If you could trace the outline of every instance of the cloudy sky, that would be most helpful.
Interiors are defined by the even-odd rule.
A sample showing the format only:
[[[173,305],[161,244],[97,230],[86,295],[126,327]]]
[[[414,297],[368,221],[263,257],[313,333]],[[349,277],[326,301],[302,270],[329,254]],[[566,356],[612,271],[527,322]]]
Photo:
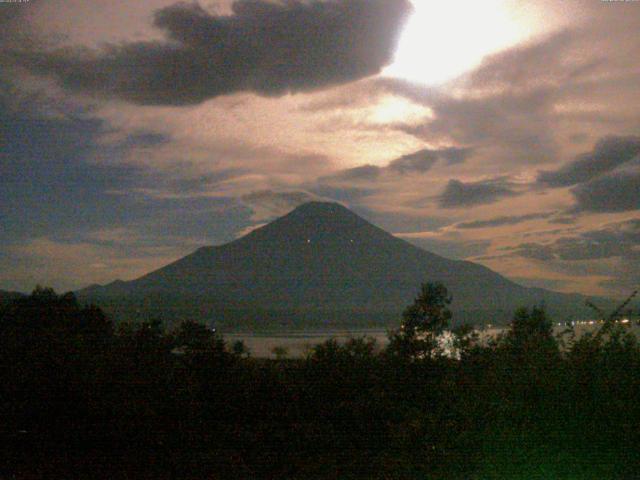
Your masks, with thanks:
[[[0,4],[0,288],[28,291],[38,282],[63,290],[139,276],[206,245],[225,243],[311,199],[337,200],[392,233],[441,255],[479,262],[523,284],[570,292],[624,296],[640,283],[640,2],[587,0],[462,0],[455,2],[423,0],[204,0],[197,3],[177,3],[173,0],[31,0],[25,3]]]

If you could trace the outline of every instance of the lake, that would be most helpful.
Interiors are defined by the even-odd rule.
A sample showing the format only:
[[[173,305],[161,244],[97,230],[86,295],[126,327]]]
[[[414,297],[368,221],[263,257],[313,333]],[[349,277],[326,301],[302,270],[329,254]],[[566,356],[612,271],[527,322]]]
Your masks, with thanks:
[[[350,338],[366,337],[375,339],[379,348],[382,348],[388,344],[387,329],[382,329],[346,330],[324,331],[317,332],[311,331],[294,331],[275,333],[235,333],[223,334],[229,344],[239,340],[243,341],[250,351],[251,356],[259,358],[275,358],[274,348],[281,347],[285,349],[289,358],[302,358],[315,346],[333,338],[343,343]],[[496,336],[505,330],[502,328],[489,328],[479,331],[480,338],[485,340]],[[584,322],[575,327],[576,333],[579,336],[589,331],[593,331],[598,325],[597,323]],[[554,325],[554,333],[558,334],[565,330],[566,326]],[[634,331],[638,332],[634,325]]]

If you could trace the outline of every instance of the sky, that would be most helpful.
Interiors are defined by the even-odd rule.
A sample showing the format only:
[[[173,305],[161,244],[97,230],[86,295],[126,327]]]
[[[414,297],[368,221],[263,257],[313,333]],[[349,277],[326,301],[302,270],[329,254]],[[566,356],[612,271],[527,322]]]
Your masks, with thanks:
[[[455,2],[420,0],[211,0],[181,4],[170,0],[32,0],[0,4],[0,289],[29,291],[39,283],[62,291],[138,277],[206,245],[224,244],[310,200],[337,201],[393,234],[440,255],[480,263],[522,284],[567,292],[625,297],[640,284],[640,1],[562,0],[462,0]]]

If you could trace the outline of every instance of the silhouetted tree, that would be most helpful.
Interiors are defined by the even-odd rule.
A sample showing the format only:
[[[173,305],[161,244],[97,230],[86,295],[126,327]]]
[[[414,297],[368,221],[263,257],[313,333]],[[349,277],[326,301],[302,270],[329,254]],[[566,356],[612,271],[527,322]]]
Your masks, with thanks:
[[[478,348],[479,335],[472,325],[464,324],[452,329],[453,340],[452,345],[453,351],[451,352],[454,357],[459,359],[469,355],[473,350]]]
[[[251,352],[244,342],[241,340],[236,340],[232,345],[232,350],[233,354],[239,357],[249,357]]]
[[[336,338],[332,338],[320,344],[316,345],[312,348],[309,356],[309,360],[314,363],[334,368],[341,365],[347,365],[352,366],[357,363],[369,363],[375,358],[376,340],[373,338],[362,337],[358,338],[349,338],[341,345]]]
[[[400,329],[390,333],[390,340],[389,351],[393,354],[408,358],[427,358],[439,353],[438,338],[448,326],[452,316],[449,306],[452,300],[446,287],[440,282],[422,284],[420,292],[413,303],[404,310]]]
[[[0,478],[232,478],[258,480],[276,478],[522,478],[577,478],[635,478],[639,469],[640,419],[640,345],[626,323],[617,323],[603,335],[585,335],[561,352],[552,334],[552,323],[542,308],[518,309],[503,337],[487,344],[477,342],[471,327],[453,330],[449,337],[460,359],[454,361],[441,355],[441,341],[451,318],[449,293],[441,284],[425,284],[403,315],[401,329],[392,333],[390,350],[380,354],[373,339],[330,340],[314,347],[305,359],[288,358],[285,347],[273,349],[277,359],[239,358],[247,353],[241,341],[228,348],[222,337],[201,324],[187,321],[168,334],[159,321],[119,325],[116,332],[99,308],[81,306],[72,294],[57,295],[53,290],[39,287],[29,296],[12,302],[0,315]]]
[[[512,321],[506,335],[505,340],[515,348],[524,348],[528,346],[532,343],[536,346],[543,344],[555,345],[555,340],[553,334],[553,324],[547,316],[545,310],[541,307],[533,307],[530,312],[527,308],[523,307],[518,309],[515,313]]]
[[[174,335],[174,342],[176,347],[181,348],[190,353],[203,352],[218,348],[224,351],[224,341],[211,330],[201,323],[189,321],[182,322]]]
[[[498,351],[507,354],[506,358],[502,358],[501,362],[509,367],[509,371],[515,374],[516,370],[527,378],[534,377],[538,384],[550,384],[552,376],[560,360],[559,344],[553,333],[553,324],[542,307],[534,307],[530,310],[524,307],[517,310],[507,331],[499,341]],[[541,377],[549,375],[546,379]],[[523,380],[524,385],[528,380]],[[520,371],[525,368],[526,372]]]
[[[282,360],[286,358],[289,354],[289,350],[286,347],[282,346],[277,346],[273,348],[272,347],[271,353],[275,356],[277,360]]]

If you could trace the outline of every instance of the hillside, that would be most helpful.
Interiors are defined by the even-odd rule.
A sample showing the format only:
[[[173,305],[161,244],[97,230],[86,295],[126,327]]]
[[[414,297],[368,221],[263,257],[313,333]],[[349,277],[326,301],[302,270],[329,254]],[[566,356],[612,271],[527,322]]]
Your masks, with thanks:
[[[584,315],[584,299],[577,295],[566,295],[541,289],[525,288],[478,264],[448,259],[416,247],[378,228],[339,204],[334,203],[310,202],[237,240],[221,246],[204,247],[173,263],[129,282],[117,281],[105,286],[93,286],[78,292],[81,299],[90,300],[115,310],[116,317],[155,315],[169,321],[187,318],[218,322],[231,328],[271,323],[305,327],[332,324],[355,326],[387,324],[397,318],[404,306],[411,302],[420,284],[426,281],[442,281],[454,296],[453,308],[461,319],[478,323],[505,321],[518,306],[544,303],[551,312],[564,316]]]

